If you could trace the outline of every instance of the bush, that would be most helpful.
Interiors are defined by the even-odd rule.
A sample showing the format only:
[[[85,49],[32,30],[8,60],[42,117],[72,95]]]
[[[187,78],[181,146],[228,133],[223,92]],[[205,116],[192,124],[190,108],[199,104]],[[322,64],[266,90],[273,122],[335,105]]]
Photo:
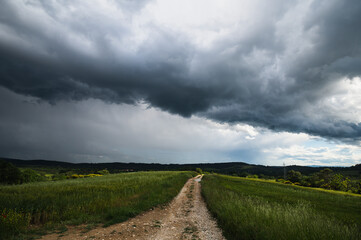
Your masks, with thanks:
[[[31,169],[25,169],[22,173],[22,183],[33,182],[43,181],[47,179],[45,177],[41,175],[37,172]]]
[[[287,180],[291,181],[292,182],[300,182],[300,181],[302,177],[301,173],[298,171],[290,170],[289,172],[288,170],[287,176]]]
[[[103,175],[105,175],[109,174],[109,171],[107,169],[102,169],[104,170],[100,170],[96,173]]]
[[[237,175],[240,177],[246,177],[250,174],[246,172],[242,172]]]
[[[15,210],[17,209],[3,209],[0,213],[0,239],[7,239],[7,237],[17,234],[24,230],[28,227],[30,223],[31,217],[30,213],[23,213],[20,211]]]
[[[100,174],[89,174],[87,175],[83,176],[85,177],[90,177],[103,176]]]
[[[258,175],[256,174],[252,175],[248,175],[247,178],[258,178]]]
[[[58,173],[60,174],[56,174],[52,176],[52,180],[54,181],[58,180],[62,180],[67,179],[67,175],[64,173]]]
[[[286,181],[282,178],[278,178],[277,177],[276,182],[284,183]]]

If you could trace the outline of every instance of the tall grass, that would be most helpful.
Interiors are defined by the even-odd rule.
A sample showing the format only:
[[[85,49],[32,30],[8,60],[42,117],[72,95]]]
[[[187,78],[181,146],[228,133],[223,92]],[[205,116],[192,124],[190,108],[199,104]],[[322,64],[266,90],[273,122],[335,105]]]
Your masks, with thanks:
[[[342,195],[297,188],[290,186],[257,181],[235,177],[231,177],[219,175],[206,175],[202,181],[202,191],[210,211],[214,214],[222,228],[227,239],[347,239],[361,239],[361,197]]]
[[[192,177],[195,173],[189,172],[138,172],[134,173],[113,174],[95,178],[65,180],[53,182],[43,182],[9,186],[0,186],[0,239],[9,239],[19,233],[25,232],[29,224],[39,226],[43,229],[58,226],[62,224],[103,223],[107,225],[123,221],[138,214],[143,211],[160,204],[170,201],[180,190],[188,178]]]

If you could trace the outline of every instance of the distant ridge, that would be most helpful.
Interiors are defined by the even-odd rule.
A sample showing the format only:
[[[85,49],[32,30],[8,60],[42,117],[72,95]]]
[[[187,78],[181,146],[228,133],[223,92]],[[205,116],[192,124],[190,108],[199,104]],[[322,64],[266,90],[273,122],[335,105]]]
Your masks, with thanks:
[[[317,165],[306,165],[309,167],[314,167],[329,168],[346,168],[343,166],[331,166]]]
[[[92,169],[96,170],[107,169],[111,172],[136,171],[146,171],[169,170],[194,170],[200,167],[203,171],[227,174],[235,174],[240,176],[250,174],[255,174],[259,175],[262,174],[268,176],[283,176],[283,166],[269,166],[249,164],[242,162],[212,163],[179,164],[140,163],[124,163],[120,162],[100,163],[74,163],[58,161],[42,160],[26,160],[7,158],[0,158],[0,159],[11,163],[18,167],[55,167],[67,169]],[[314,166],[298,166],[296,165],[286,166],[287,171],[292,170],[299,171],[303,174],[307,175],[319,171],[324,168],[329,168],[336,172],[341,172],[346,175],[357,175],[361,173],[361,164],[349,167],[336,167]]]

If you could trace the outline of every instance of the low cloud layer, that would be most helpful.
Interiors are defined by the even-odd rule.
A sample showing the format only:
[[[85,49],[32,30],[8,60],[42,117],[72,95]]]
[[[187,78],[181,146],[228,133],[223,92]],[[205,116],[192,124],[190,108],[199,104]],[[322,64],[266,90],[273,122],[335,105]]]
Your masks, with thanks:
[[[349,166],[361,162],[361,148],[354,145],[326,143],[323,139],[303,134],[270,131],[262,128],[257,128],[244,124],[222,124],[203,118],[197,117],[185,118],[143,105],[109,104],[99,100],[91,99],[84,101],[61,101],[54,105],[44,102],[39,102],[37,98],[22,96],[0,87],[0,112],[5,113],[1,118],[0,125],[0,156],[5,157],[27,159],[45,159],[76,162],[112,162],[116,161],[127,162],[189,163],[206,162],[234,162],[238,161],[268,165],[296,164],[301,165],[326,165]]]
[[[185,118],[142,105],[135,106],[124,104],[108,104],[101,101],[92,99],[84,101],[61,101],[54,105],[43,102],[39,103],[36,98],[15,94],[6,89],[0,88],[0,112],[7,112],[2,117],[0,123],[0,153],[2,157],[29,159],[45,159],[76,162],[111,162],[115,161],[128,162],[188,163],[205,162],[231,162],[240,161],[252,163],[271,165],[282,165],[283,161],[288,165],[294,164],[305,165],[353,165],[361,161],[360,148],[352,145],[334,145],[325,143],[322,139],[313,138],[305,134],[297,134],[282,132],[276,132],[243,124],[221,124],[202,118],[197,117]]]
[[[153,1],[76,1],[17,1],[3,0],[0,9],[0,86],[21,95],[34,97],[54,105],[67,101],[71,103],[97,99],[109,104],[119,104],[146,105],[173,114],[188,118],[192,116],[221,123],[234,124],[240,123],[282,132],[304,133],[346,143],[359,144],[361,137],[361,101],[359,94],[361,83],[361,2],[324,0],[312,1],[224,1],[188,1],[177,2],[163,0]],[[1,114],[6,114],[7,109],[3,108]]]

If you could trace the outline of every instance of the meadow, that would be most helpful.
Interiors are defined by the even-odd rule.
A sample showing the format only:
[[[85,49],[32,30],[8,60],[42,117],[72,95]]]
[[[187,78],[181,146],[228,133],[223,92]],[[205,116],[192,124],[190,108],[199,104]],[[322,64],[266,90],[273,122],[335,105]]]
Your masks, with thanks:
[[[88,224],[95,224],[100,223],[105,226],[123,221],[153,207],[167,202],[174,198],[189,178],[195,175],[195,172],[144,172],[113,174],[98,177],[63,180],[51,182],[40,182],[17,185],[0,186],[0,239],[27,238],[33,234],[44,233],[48,230],[61,229],[67,225]]]
[[[334,192],[321,191],[310,188],[306,188],[244,178],[213,174],[211,175],[205,175],[202,181],[202,193],[209,209],[216,218],[227,239],[331,239],[361,239],[361,196],[349,194]]]

